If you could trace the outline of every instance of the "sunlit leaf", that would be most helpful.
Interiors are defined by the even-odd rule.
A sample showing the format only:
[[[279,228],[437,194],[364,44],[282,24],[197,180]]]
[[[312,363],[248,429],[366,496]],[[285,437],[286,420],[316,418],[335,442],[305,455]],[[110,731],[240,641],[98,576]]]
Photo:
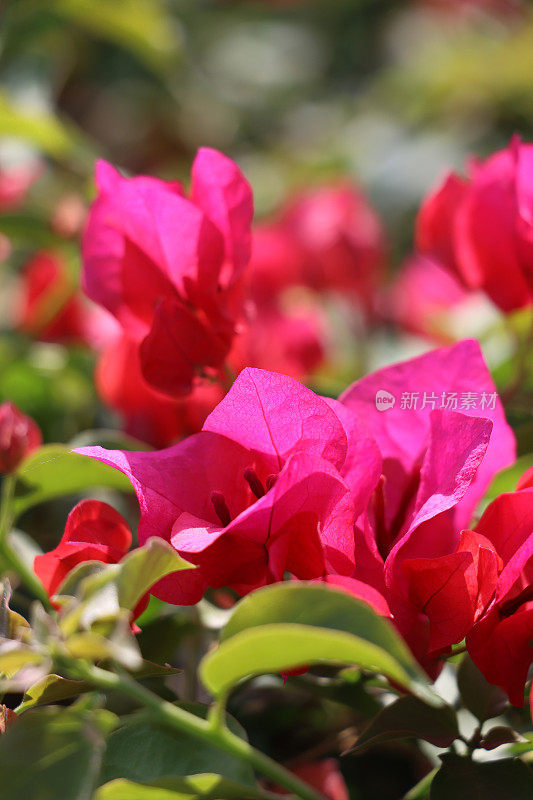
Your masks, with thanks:
[[[205,657],[200,667],[200,673],[205,686],[215,694],[225,691],[243,678],[266,672],[278,672],[303,665],[330,662],[341,664],[352,664],[385,676],[434,703],[439,702],[429,689],[427,679],[390,623],[380,616],[367,604],[343,592],[323,586],[286,583],[265,588],[251,594],[238,604],[222,634],[220,646]]]
[[[245,798],[252,800],[271,800],[272,795],[251,786],[237,782],[213,773],[206,773],[180,778],[163,778],[148,784],[141,784],[121,779],[117,779],[101,787],[97,792],[94,800],[196,800],[241,800]]]

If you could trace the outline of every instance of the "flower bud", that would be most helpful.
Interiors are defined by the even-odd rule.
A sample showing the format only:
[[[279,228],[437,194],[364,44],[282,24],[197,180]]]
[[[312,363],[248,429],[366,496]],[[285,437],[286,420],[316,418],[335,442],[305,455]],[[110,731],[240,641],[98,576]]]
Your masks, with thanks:
[[[0,473],[8,473],[14,471],[24,457],[41,445],[42,441],[42,436],[39,428],[32,418],[24,414],[11,402],[6,402],[0,405]]]

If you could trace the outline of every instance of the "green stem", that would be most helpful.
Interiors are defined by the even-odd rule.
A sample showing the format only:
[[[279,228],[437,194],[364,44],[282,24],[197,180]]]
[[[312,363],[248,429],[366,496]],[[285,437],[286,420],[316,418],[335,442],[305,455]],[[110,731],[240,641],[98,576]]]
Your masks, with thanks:
[[[219,730],[224,727],[225,723],[226,704],[229,694],[229,690],[226,690],[215,700],[210,709],[208,719],[210,725],[213,730]]]
[[[278,785],[282,786],[303,800],[325,800],[324,796],[269,757],[253,747],[247,742],[234,734],[223,724],[215,726],[212,717],[209,721],[202,719],[169,702],[162,699],[125,674],[116,674],[81,661],[69,662],[71,675],[89,681],[95,688],[118,691],[134,700],[150,711],[154,719],[171,728],[187,734],[214,745],[248,764]]]
[[[0,503],[0,558],[6,567],[17,574],[25,585],[43,604],[49,610],[51,606],[48,595],[44,587],[35,574],[18,554],[9,541],[9,536],[13,521],[13,500],[16,478],[13,474],[3,476]]]
[[[443,657],[447,658],[451,658],[455,656],[460,655],[467,652],[467,648],[466,644],[460,644],[456,646],[452,646],[452,649],[450,654],[446,656],[446,655]]]

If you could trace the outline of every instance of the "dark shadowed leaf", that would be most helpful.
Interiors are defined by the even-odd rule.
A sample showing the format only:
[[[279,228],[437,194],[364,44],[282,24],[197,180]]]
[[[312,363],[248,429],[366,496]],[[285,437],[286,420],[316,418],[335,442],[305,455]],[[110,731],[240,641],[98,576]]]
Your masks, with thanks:
[[[533,773],[524,763],[517,759],[511,759],[489,762],[475,762],[468,758],[450,754],[442,756],[443,764],[431,783],[430,800],[530,800],[533,796]]]
[[[517,742],[519,737],[518,736],[513,729],[507,726],[495,726],[486,733],[483,736],[479,746],[486,750],[492,750],[504,744],[509,744]]]
[[[14,723],[0,741],[0,755],[1,797],[5,800],[89,800],[96,785],[105,743],[105,735],[115,726],[116,718],[107,711],[95,710],[45,708],[27,713]]]
[[[450,706],[432,707],[415,697],[401,697],[386,707],[374,718],[349,752],[392,739],[411,737],[423,739],[439,747],[448,747],[459,735],[456,714]]]
[[[501,689],[488,683],[480,671],[472,661],[469,655],[465,653],[458,670],[457,681],[463,704],[481,722],[499,715],[508,703],[507,697]]]
[[[437,771],[435,768],[426,775],[404,796],[403,800],[428,800],[432,781]]]
[[[123,726],[114,732],[109,738],[99,783],[106,783],[117,778],[125,778],[131,781],[142,782],[152,782],[160,778],[171,776],[182,777],[196,773],[212,771],[250,786],[256,786],[253,772],[249,766],[225,753],[218,748],[205,743],[199,744],[197,740],[149,721],[139,715],[132,715]],[[180,706],[203,718],[207,716],[207,707],[200,704],[180,704]],[[244,738],[244,732],[235,720],[228,717],[228,725],[233,732]]]

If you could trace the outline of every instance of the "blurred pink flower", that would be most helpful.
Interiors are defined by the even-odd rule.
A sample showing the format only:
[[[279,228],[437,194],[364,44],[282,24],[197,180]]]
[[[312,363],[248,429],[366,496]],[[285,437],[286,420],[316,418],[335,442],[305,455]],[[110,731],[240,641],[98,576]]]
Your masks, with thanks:
[[[533,173],[533,145],[522,143],[515,137],[508,147],[495,153],[485,161],[471,161],[466,179],[450,172],[427,197],[422,205],[418,216],[416,238],[419,251],[436,259],[455,274],[467,289],[482,289],[503,312],[510,312],[533,303],[533,195],[531,188]]]

